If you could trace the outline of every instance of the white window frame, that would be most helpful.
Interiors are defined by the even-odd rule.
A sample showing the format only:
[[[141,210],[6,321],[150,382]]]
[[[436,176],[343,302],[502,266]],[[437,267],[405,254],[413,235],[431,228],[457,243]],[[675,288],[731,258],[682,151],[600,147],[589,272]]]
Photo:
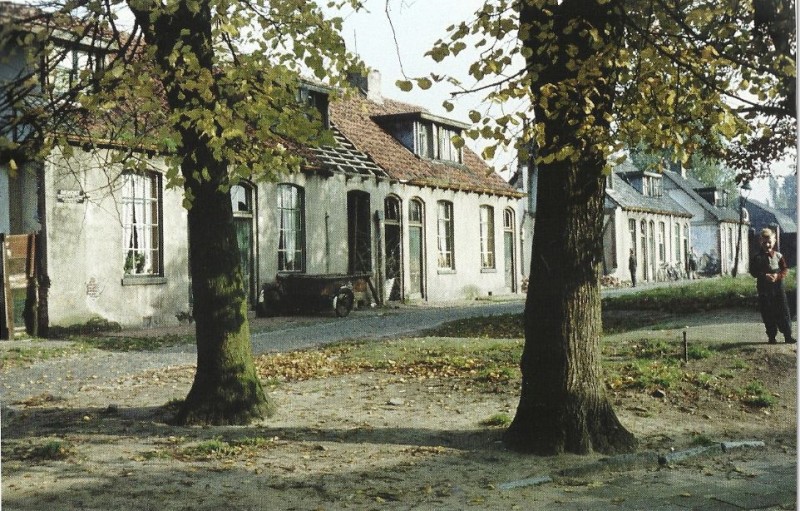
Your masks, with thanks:
[[[52,47],[48,57],[47,73],[45,77],[47,86],[51,88],[51,93],[54,98],[64,94],[87,78],[80,75],[85,71],[92,75],[103,69],[105,63],[102,57],[98,56],[97,50],[83,47],[79,45],[67,43],[56,43]]]
[[[437,202],[437,230],[438,264],[438,270],[455,271],[454,244],[454,224],[453,203],[449,201],[441,200]]]
[[[482,205],[479,209],[480,231],[481,270],[496,269],[495,244],[494,207],[487,205]]]
[[[305,215],[304,208],[305,204],[304,189],[294,184],[288,183],[280,183],[276,188],[277,192],[276,209],[277,219],[276,224],[279,232],[278,247],[278,271],[287,272],[302,273],[305,269]]]
[[[121,195],[123,235],[122,247],[123,273],[125,277],[152,277],[163,276],[163,259],[162,248],[163,244],[161,190],[161,177],[158,173],[150,172],[141,173],[125,172],[122,176],[122,191]]]

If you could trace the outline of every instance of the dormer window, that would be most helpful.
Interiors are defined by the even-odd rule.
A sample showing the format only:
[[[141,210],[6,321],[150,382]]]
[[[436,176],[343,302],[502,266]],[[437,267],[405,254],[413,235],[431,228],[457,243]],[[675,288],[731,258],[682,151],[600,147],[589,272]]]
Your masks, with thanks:
[[[77,87],[83,82],[84,84],[93,76],[104,68],[105,64],[103,55],[99,53],[94,49],[68,43],[62,45],[56,44],[48,56],[49,61],[46,66],[47,72],[44,77],[46,86],[50,89],[53,97],[58,97]]]
[[[435,123],[423,120],[415,122],[416,136],[416,143],[414,149],[415,154],[426,159],[446,161],[456,163],[462,163],[461,148],[457,148],[453,142],[454,137],[460,136],[461,131]]]
[[[329,105],[329,96],[328,91],[321,87],[310,84],[303,84],[299,90],[298,95],[298,100],[308,106],[316,110],[319,114],[324,128],[330,128],[328,111]]]
[[[728,207],[729,203],[728,196],[728,192],[724,190],[718,190],[716,187],[700,188],[696,190],[697,193],[713,206],[723,208]]]
[[[651,197],[662,197],[663,189],[662,179],[660,175],[645,173],[642,177],[642,194]]]
[[[461,137],[462,130],[466,129],[468,125],[435,116],[422,112],[409,112],[411,113],[382,116],[375,119],[393,136],[408,149],[421,158],[458,164],[462,163],[462,151],[452,140],[457,137]]]

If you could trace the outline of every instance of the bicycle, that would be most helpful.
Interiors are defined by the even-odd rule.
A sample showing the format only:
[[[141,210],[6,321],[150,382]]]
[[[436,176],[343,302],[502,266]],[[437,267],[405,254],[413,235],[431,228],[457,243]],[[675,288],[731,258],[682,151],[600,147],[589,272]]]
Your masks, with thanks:
[[[664,282],[668,280],[676,281],[681,279],[681,273],[679,269],[666,262],[661,264],[659,269],[657,273],[657,281]]]

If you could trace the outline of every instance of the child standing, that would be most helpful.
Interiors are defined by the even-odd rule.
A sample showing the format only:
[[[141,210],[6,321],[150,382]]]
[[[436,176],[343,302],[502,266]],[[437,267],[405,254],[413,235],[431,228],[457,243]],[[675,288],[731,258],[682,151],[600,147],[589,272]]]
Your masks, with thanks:
[[[750,274],[757,279],[757,288],[760,312],[764,323],[769,343],[776,343],[776,333],[779,331],[783,334],[785,343],[795,343],[796,341],[791,334],[791,319],[783,281],[788,273],[788,267],[782,255],[774,249],[776,239],[775,234],[770,228],[764,228],[760,234],[760,241],[761,251],[751,258],[749,269]]]

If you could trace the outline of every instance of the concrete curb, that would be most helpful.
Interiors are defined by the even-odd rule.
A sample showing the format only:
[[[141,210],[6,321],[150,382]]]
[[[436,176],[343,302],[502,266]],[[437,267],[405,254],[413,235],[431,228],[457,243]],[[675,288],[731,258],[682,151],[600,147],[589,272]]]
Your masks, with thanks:
[[[663,467],[689,459],[704,456],[711,456],[745,448],[763,448],[766,444],[762,441],[730,441],[660,455],[654,451],[645,451],[638,453],[620,455],[607,458],[581,466],[564,469],[560,471],[554,476],[539,476],[498,484],[497,488],[501,490],[507,490],[530,486],[536,486],[557,481],[565,478],[584,477],[599,473],[632,471],[631,470]]]

